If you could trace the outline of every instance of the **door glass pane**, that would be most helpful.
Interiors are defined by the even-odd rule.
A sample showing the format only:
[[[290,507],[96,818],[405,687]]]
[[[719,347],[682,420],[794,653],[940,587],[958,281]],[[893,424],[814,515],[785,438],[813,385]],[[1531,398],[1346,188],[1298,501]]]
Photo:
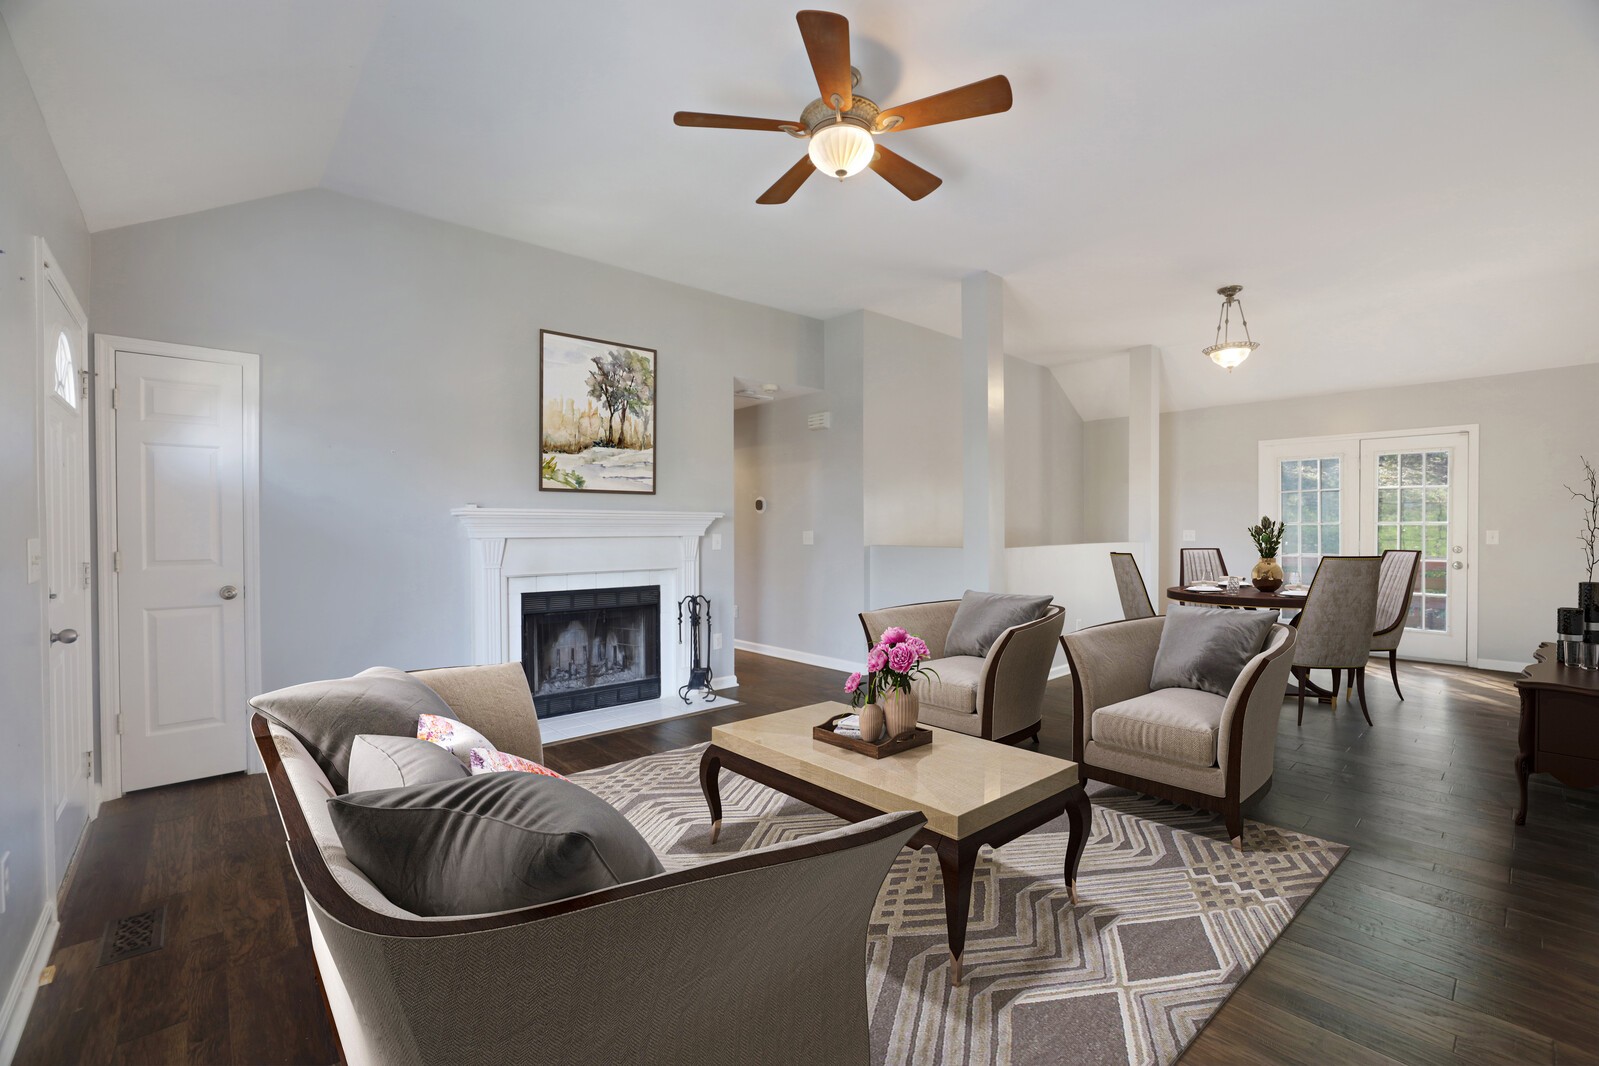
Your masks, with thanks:
[[[1422,551],[1424,560],[1421,587],[1414,598],[1406,626],[1432,632],[1448,632],[1448,568],[1451,453],[1447,451],[1416,451],[1378,454],[1376,495],[1378,551],[1394,548]]]
[[[1341,481],[1341,459],[1337,457],[1284,460],[1280,462],[1279,481],[1279,516],[1286,527],[1279,559],[1287,573],[1300,572],[1302,581],[1308,581],[1319,564],[1322,555],[1339,551],[1338,523],[1341,511],[1339,488]]]
[[[55,368],[53,389],[56,395],[73,409],[77,409],[79,392],[74,358],[70,342],[65,332],[58,335],[54,362]]]
[[[1322,524],[1335,523],[1340,520],[1340,493],[1336,490],[1328,490],[1324,488],[1320,495],[1321,517]]]
[[[1333,458],[1320,460],[1320,488],[1325,489],[1336,489],[1340,487],[1340,460]]]
[[[1321,533],[1321,552],[1325,555],[1331,555],[1340,553],[1340,527],[1335,524],[1324,524],[1320,527]]]

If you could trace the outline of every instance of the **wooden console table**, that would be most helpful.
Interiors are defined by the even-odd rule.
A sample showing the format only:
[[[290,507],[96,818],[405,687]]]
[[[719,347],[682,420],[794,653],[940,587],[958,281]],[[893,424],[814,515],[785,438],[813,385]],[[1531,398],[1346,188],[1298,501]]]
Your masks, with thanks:
[[[1535,652],[1535,662],[1524,670],[1516,682],[1521,701],[1520,749],[1515,762],[1520,792],[1520,804],[1515,814],[1516,825],[1525,825],[1528,803],[1528,777],[1535,772],[1547,772],[1565,784],[1578,787],[1599,787],[1599,672],[1558,664],[1555,644],[1543,643]]]

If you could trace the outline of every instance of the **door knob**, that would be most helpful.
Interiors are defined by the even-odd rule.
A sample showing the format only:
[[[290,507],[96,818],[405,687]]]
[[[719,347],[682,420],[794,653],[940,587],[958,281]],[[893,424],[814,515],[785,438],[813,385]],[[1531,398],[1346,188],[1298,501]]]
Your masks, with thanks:
[[[219,591],[219,596],[225,600],[233,600],[238,596],[239,592],[238,588],[233,585],[225,585]]]
[[[1457,560],[1452,563],[1452,568],[1457,570],[1462,569],[1464,565],[1463,562]]]
[[[67,628],[50,634],[51,643],[71,644],[77,641],[79,635],[75,629]]]

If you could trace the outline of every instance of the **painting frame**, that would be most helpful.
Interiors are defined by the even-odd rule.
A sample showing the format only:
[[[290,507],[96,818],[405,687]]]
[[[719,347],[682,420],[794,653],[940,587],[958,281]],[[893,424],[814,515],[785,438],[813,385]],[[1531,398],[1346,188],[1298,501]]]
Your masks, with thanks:
[[[554,329],[539,329],[538,453],[540,458],[539,491],[584,494],[656,495],[658,488],[657,434],[658,350]],[[610,368],[622,382],[607,376],[602,379],[616,385],[615,390],[594,384],[596,370],[583,368],[592,361],[600,372]],[[607,399],[603,394],[615,392],[616,400]],[[585,373],[580,386],[577,375]]]

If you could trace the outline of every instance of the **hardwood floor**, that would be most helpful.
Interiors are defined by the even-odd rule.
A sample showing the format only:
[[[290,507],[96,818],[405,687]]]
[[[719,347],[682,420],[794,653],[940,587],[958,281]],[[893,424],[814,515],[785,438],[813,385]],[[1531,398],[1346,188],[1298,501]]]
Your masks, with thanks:
[[[1302,729],[1285,702],[1273,790],[1247,815],[1351,844],[1349,857],[1239,988],[1183,1059],[1188,1064],[1599,1062],[1599,795],[1534,778],[1528,826],[1513,828],[1516,702],[1509,676],[1405,663],[1400,674],[1408,699],[1401,704],[1376,665],[1368,678],[1373,727],[1348,704],[1307,706]],[[140,793],[106,805],[92,827],[64,902],[53,983],[39,990],[17,1063],[119,1062],[330,1063],[338,1057],[314,977],[303,905],[264,778],[232,776]],[[738,707],[551,746],[546,758],[556,769],[571,772],[707,740],[712,724],[837,697],[843,675],[740,652]],[[100,938],[107,922],[163,902],[168,910],[164,949],[99,968]],[[1069,757],[1070,684],[1050,684],[1041,750]]]

